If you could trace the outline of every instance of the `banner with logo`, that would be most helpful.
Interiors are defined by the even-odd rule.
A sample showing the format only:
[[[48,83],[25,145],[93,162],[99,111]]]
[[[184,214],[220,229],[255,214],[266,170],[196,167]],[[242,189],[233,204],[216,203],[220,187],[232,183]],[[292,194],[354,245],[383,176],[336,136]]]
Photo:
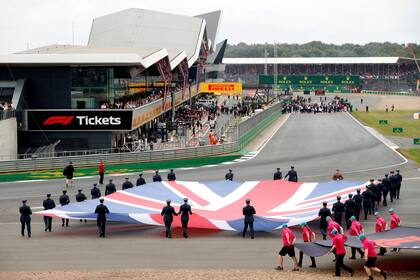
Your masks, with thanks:
[[[353,86],[358,86],[360,83],[360,77],[353,75],[277,75],[277,85],[284,85],[295,86],[297,85],[302,86],[323,85],[327,86],[328,85]],[[274,75],[259,75],[259,84],[264,84],[269,85],[274,84]]]
[[[242,93],[242,83],[238,82],[220,82],[216,83],[208,82],[204,82],[200,83],[200,92],[203,93],[218,93],[222,95],[233,95],[236,93]]]
[[[75,110],[69,109],[67,110],[27,110],[27,123],[28,130],[60,131],[131,131],[132,123],[133,110],[114,110],[110,109],[104,110]]]

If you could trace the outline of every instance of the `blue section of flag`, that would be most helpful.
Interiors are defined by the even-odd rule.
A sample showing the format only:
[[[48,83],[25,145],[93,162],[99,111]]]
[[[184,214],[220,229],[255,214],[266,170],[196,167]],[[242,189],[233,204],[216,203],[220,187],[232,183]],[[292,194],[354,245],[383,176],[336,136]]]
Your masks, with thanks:
[[[358,182],[346,181],[342,180],[344,181],[334,181],[322,183],[318,183],[316,187],[314,189],[305,199],[306,200],[312,199],[314,198],[332,193],[352,187],[357,186],[364,184],[364,182]]]
[[[240,186],[244,183],[243,182],[239,182],[227,180],[225,181],[214,181],[200,182],[200,183],[205,185],[212,191],[220,196],[224,197],[228,195],[238,188]]]

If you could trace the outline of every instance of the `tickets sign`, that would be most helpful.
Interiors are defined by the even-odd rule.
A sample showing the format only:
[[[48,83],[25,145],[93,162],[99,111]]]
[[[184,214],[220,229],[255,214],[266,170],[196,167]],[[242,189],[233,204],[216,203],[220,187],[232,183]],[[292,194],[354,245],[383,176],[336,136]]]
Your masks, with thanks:
[[[200,92],[203,93],[217,93],[228,94],[241,93],[242,91],[242,83],[236,82],[221,82],[217,83],[207,82],[202,82],[204,83],[200,83]]]

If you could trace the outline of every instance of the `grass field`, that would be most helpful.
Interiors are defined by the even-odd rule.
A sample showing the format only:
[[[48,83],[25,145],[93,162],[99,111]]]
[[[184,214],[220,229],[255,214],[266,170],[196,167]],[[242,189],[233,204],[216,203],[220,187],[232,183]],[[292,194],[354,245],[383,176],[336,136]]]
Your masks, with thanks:
[[[420,138],[420,120],[413,119],[413,114],[417,111],[408,110],[404,110],[385,113],[383,110],[376,110],[368,113],[361,111],[354,112],[352,113],[358,120],[362,122],[366,125],[374,128],[382,134],[389,136],[395,136],[413,138],[415,137]],[[394,133],[392,129],[397,127],[403,128],[403,133]],[[388,120],[388,124],[379,124],[379,120]]]
[[[132,163],[107,166],[105,162],[105,175],[138,172],[148,170],[160,170],[173,168],[175,169],[180,168],[201,166],[215,164],[219,164],[223,162],[231,161],[240,157],[242,155],[236,154],[231,155],[215,156],[214,157],[182,159],[170,161],[138,163]],[[0,182],[8,182],[26,180],[52,179],[63,178],[62,170],[49,170],[47,171],[21,172],[15,173],[6,173],[0,174]],[[93,167],[79,168],[75,167],[75,177],[90,176],[98,176],[98,166]]]
[[[410,138],[420,138],[420,120],[413,119],[413,114],[417,111],[409,110],[400,110],[392,112],[387,113],[382,110],[376,110],[368,113],[361,111],[354,112],[351,114],[367,126],[375,128],[377,131],[386,136],[394,136]],[[399,150],[403,155],[415,161],[420,165],[420,145],[419,148],[403,148]],[[397,127],[403,128],[403,133],[394,133],[392,128],[399,128]],[[389,124],[379,124],[379,120],[387,120]]]

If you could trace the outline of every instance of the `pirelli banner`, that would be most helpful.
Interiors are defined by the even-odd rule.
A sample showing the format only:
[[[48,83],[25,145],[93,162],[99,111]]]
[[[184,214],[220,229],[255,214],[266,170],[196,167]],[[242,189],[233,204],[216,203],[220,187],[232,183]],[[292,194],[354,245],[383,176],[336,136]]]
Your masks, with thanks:
[[[215,83],[211,82],[204,82],[200,83],[200,93],[214,93],[220,95],[237,95],[242,93],[242,83],[238,82],[219,82]]]
[[[298,86],[304,86],[321,85],[326,86],[330,85],[345,86],[360,86],[360,77],[352,75],[277,75],[277,85]],[[274,75],[259,75],[259,85],[274,85]]]
[[[75,110],[69,109],[67,110],[27,110],[27,129],[31,131],[113,131],[130,131],[132,127],[133,110],[114,110],[110,109],[104,110]]]

